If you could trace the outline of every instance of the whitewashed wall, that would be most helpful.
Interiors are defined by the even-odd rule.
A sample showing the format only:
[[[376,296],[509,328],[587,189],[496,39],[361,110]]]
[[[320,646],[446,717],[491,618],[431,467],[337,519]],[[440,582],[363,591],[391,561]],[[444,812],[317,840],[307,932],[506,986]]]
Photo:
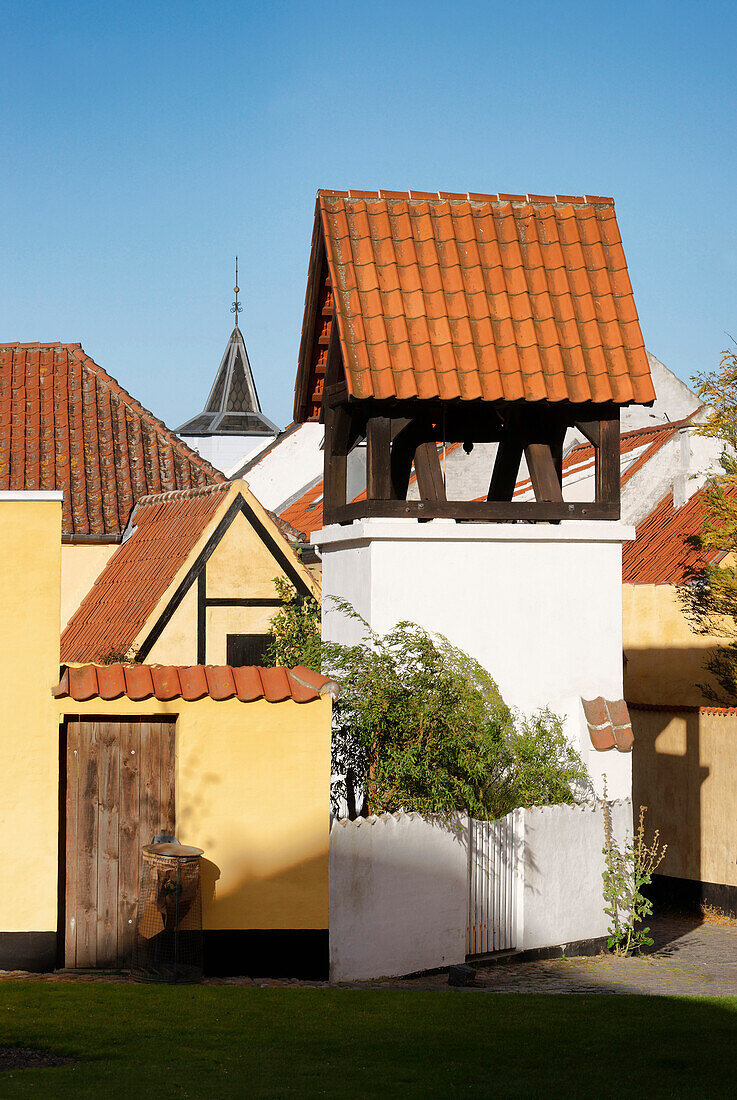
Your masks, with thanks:
[[[330,972],[332,981],[348,981],[400,975],[461,963],[466,957],[469,894],[468,883],[468,826],[461,818],[453,828],[414,814],[399,813],[355,821],[332,821],[330,838]],[[557,806],[516,811],[515,827],[517,930],[517,950],[562,946],[607,935],[608,922],[604,912],[602,872],[604,835],[603,807],[599,805]],[[619,844],[632,829],[632,807],[629,799],[613,803],[613,829]]]
[[[520,832],[518,843],[522,858],[517,916],[517,946],[519,950],[564,945],[607,935],[608,921],[603,908],[603,869],[604,821],[602,804],[542,807],[520,811]],[[621,800],[612,804],[614,836],[621,845],[626,833],[632,831],[632,805],[630,800]]]
[[[465,957],[468,892],[467,826],[460,820],[452,828],[414,814],[397,813],[355,821],[333,821],[330,836],[330,980],[341,981],[405,974],[464,962]]]
[[[322,554],[323,638],[348,644],[360,641],[362,627],[335,610],[328,596],[346,598],[380,634],[404,618],[442,635],[477,659],[493,675],[507,704],[526,712],[547,706],[560,715],[570,739],[585,757],[591,742],[581,714],[571,722],[573,702],[580,697],[622,698],[622,541],[633,537],[635,530],[618,523],[587,521],[527,524],[482,523],[458,524],[451,520],[367,519],[328,527],[313,536]],[[631,754],[625,754],[611,769],[610,798],[631,796]],[[595,760],[592,775],[601,766]]]

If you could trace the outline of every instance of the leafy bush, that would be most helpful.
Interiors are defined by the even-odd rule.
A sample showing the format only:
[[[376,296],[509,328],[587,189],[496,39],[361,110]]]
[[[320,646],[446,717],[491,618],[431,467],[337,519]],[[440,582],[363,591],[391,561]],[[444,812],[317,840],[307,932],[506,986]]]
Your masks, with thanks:
[[[267,655],[268,663],[328,670],[342,687],[334,712],[331,795],[334,811],[345,801],[352,817],[362,808],[355,804],[362,797],[364,813],[382,813],[402,809],[447,817],[460,810],[480,819],[495,819],[520,806],[574,803],[588,790],[588,779],[584,763],[564,735],[559,717],[544,709],[528,718],[511,712],[490,674],[475,660],[440,635],[432,635],[414,623],[403,622],[384,635],[376,634],[347,601],[332,599],[337,611],[361,624],[363,641],[353,647],[320,640],[320,611],[316,601],[299,597],[285,581],[274,581],[285,605],[271,620],[272,643]]]
[[[338,776],[333,789],[334,808],[344,796],[352,812],[356,786],[365,792],[365,812],[378,813],[402,809],[443,816],[462,810],[479,819],[494,819],[519,806],[572,802],[586,789],[587,775],[583,761],[565,739],[559,718],[544,710],[527,719],[514,715],[503,700],[495,682],[482,665],[439,635],[432,635],[414,623],[402,622],[385,635],[379,635],[344,601],[335,601],[340,612],[362,623],[365,641],[355,647],[323,643],[323,665],[341,684],[341,694],[335,708],[333,771]]]
[[[272,639],[265,654],[265,663],[272,667],[278,665],[289,668],[302,665],[315,671],[321,671],[321,631],[320,608],[313,596],[306,597],[298,595],[294,588],[284,578],[276,577],[273,582],[284,606],[270,620],[270,632]]]

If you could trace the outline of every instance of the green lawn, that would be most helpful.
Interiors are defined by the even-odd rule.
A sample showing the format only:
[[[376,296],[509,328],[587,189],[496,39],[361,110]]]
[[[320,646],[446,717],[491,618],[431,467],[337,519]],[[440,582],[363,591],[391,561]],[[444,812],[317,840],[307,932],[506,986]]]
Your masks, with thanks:
[[[1,1073],[0,1097],[30,1096],[115,1098],[328,1096],[348,1100],[359,1097],[472,1096],[507,1097],[683,1097],[737,1096],[737,999],[685,999],[624,996],[490,995],[468,991],[428,992],[229,987],[196,987],[0,982],[0,1045],[39,1046],[80,1060],[75,1065]]]

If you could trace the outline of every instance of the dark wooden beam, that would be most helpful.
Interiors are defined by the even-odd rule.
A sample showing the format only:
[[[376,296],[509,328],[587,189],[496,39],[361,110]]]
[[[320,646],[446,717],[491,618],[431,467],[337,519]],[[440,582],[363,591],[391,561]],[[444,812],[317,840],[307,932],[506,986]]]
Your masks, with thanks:
[[[594,420],[592,421],[576,421],[574,425],[594,447],[598,448],[600,440],[600,420]]]
[[[518,476],[523,451],[522,440],[507,436],[500,441],[496,456],[486,501],[511,501]]]
[[[334,522],[343,523],[366,517],[431,519],[436,518],[446,518],[464,521],[504,522],[508,521],[543,522],[554,522],[570,519],[610,520],[619,518],[618,506],[607,503],[591,502],[485,501],[416,501],[412,500],[372,501],[366,500],[348,504],[339,509]]]
[[[390,500],[393,496],[391,469],[391,420],[386,417],[371,417],[366,425],[367,455],[366,459],[367,473],[367,498],[375,500]]]
[[[443,480],[439,457],[436,442],[425,442],[419,444],[415,450],[414,463],[420,496],[423,501],[446,501],[446,490]]]
[[[325,524],[335,522],[335,511],[346,504],[347,462],[348,447],[352,425],[352,419],[346,407],[342,405],[324,407],[325,427],[324,458],[323,519]]]
[[[525,457],[537,502],[551,502],[562,501],[562,490],[560,481],[558,477],[550,444],[545,442],[530,442],[525,447]]]
[[[616,507],[617,519],[620,514],[620,433],[619,416],[617,412],[617,416],[600,421],[600,444],[596,451],[595,479],[596,483],[596,501]]]
[[[390,468],[390,474],[392,485],[392,498],[400,500],[406,500],[412,465],[417,444],[413,428],[413,422],[405,420],[403,426],[394,436],[391,447]]]

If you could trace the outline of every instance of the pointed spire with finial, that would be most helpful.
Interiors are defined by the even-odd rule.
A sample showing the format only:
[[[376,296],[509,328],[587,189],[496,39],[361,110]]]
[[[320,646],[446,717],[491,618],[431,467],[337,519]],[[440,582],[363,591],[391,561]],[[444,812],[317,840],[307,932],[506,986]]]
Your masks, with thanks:
[[[238,298],[239,291],[238,280],[238,258],[236,255],[235,260],[235,287],[234,285],[235,300],[232,304],[230,312],[235,314],[235,327],[238,328],[238,314],[242,311],[242,307],[239,303]]]
[[[184,436],[223,435],[253,436],[274,435],[279,431],[278,427],[262,413],[243,336],[238,323],[238,315],[243,309],[239,301],[238,270],[238,257],[235,262],[235,300],[231,306],[231,313],[235,314],[235,325],[222,359],[204,409],[177,429],[177,433]]]

